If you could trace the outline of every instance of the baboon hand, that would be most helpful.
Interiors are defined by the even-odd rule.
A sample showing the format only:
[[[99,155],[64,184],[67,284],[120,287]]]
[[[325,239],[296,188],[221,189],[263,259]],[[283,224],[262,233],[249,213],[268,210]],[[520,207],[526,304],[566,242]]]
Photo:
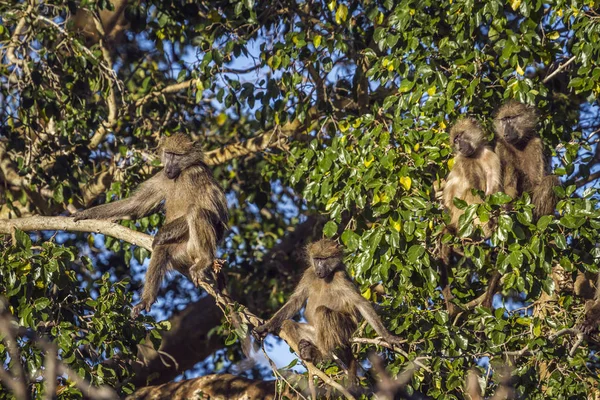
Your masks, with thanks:
[[[272,333],[275,330],[273,325],[268,322],[264,323],[264,324],[254,328],[254,332],[260,337],[262,338],[266,337],[268,333]]]
[[[159,230],[156,235],[155,234],[152,245],[153,250],[156,246],[165,244],[166,243],[173,239],[170,234],[166,231],[162,230],[163,231]]]
[[[151,308],[151,304],[147,303],[143,300],[140,302],[132,308],[131,315],[131,319],[136,319],[143,310],[147,312],[149,312]]]
[[[73,214],[72,216],[75,222],[76,221],[90,219],[89,213],[87,213],[87,210],[82,210]]]

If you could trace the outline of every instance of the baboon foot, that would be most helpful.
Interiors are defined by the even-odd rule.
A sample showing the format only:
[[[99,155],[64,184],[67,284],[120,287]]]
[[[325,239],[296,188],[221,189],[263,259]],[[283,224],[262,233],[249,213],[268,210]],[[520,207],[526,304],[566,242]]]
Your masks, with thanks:
[[[190,269],[189,275],[190,273],[190,278],[196,287],[199,287],[202,282],[206,282],[208,280],[209,276],[209,270],[211,269],[204,267],[199,267],[195,266]]]
[[[215,259],[214,258],[212,267],[214,272],[218,275],[225,264],[226,262],[226,260],[222,259]]]
[[[317,362],[320,357],[320,352],[312,343],[305,339],[301,339],[298,344],[299,355],[301,359],[310,362]]]
[[[151,307],[151,303],[147,305],[146,301],[143,300],[133,307],[130,315],[132,319],[136,319],[143,310],[149,312]]]

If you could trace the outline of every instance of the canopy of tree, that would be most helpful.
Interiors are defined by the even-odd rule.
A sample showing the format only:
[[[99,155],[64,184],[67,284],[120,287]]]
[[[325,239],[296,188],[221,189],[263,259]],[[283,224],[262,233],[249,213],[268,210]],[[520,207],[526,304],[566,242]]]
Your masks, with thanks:
[[[585,302],[594,296],[600,253],[600,219],[598,183],[600,178],[600,8],[594,0],[563,1],[475,0],[259,1],[127,0],[35,1],[8,0],[0,3],[0,365],[0,398],[185,398],[199,392],[226,398],[310,395],[304,376],[287,368],[277,371],[249,365],[241,347],[258,318],[269,318],[288,298],[304,269],[303,246],[312,240],[330,236],[346,246],[346,266],[364,297],[376,303],[386,327],[406,341],[397,348],[378,341],[369,325],[361,325],[355,335],[354,354],[362,360],[373,350],[380,356],[361,373],[362,394],[348,393],[341,385],[345,372],[334,363],[309,366],[317,390],[324,395],[371,398],[374,393],[444,399],[506,395],[524,398],[599,398],[597,331],[585,336],[576,326],[585,318]],[[231,211],[231,227],[218,253],[225,261],[222,295],[207,286],[200,290],[175,273],[163,287],[153,313],[131,321],[130,305],[137,300],[154,234],[165,218],[160,213],[139,220],[74,222],[69,216],[76,210],[126,197],[161,166],[155,151],[161,136],[184,131],[204,144],[206,160],[226,192]],[[434,193],[435,183],[445,177],[453,164],[447,129],[464,113],[478,118],[492,135],[493,112],[509,98],[539,107],[539,131],[562,186],[554,188],[560,200],[555,215],[534,219],[529,195],[513,200],[500,192],[478,205],[455,204],[465,209],[456,238],[443,231],[448,218]],[[450,319],[440,287],[440,243],[453,247],[460,254],[450,272],[451,291],[460,313]],[[480,306],[494,270],[502,275],[492,309]],[[490,239],[482,242],[475,219],[498,221]]]

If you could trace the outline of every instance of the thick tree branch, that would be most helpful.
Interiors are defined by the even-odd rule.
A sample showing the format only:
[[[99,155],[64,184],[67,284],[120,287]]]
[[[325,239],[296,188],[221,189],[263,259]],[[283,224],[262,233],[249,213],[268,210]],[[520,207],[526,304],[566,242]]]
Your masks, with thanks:
[[[6,53],[7,58],[9,62],[17,66],[22,67],[26,65],[25,60],[17,58],[15,54],[15,48],[19,40],[19,36],[22,35],[26,25],[26,17],[32,13],[35,2],[30,1],[28,6],[25,11],[24,15],[19,21],[11,38],[11,40]]]
[[[235,158],[239,158],[251,154],[259,152],[271,147],[279,148],[283,146],[287,138],[279,135],[273,129],[243,142],[240,142],[227,145],[221,148],[207,152],[205,156],[205,160],[208,165],[217,165],[222,164]]]
[[[37,216],[28,218],[12,219],[0,219],[0,233],[10,234],[13,227],[23,231],[62,231],[91,232],[104,234],[130,243],[144,248],[150,251],[152,250],[152,236],[129,229],[119,224],[104,220],[83,220],[75,222],[72,217],[52,217]]]
[[[310,125],[312,119],[318,116],[316,107],[311,107],[307,113],[307,121],[305,125],[297,119],[289,122],[282,126],[277,126],[255,137],[242,142],[231,144],[218,149],[207,152],[205,157],[207,165],[215,165],[224,163],[232,159],[245,156],[254,153],[259,152],[271,147],[283,147],[289,138],[301,132],[306,125]]]
[[[211,398],[236,400],[249,399],[265,399],[269,400],[275,398],[276,388],[275,381],[256,381],[230,374],[215,374],[193,379],[142,388],[138,390],[132,395],[126,398],[129,400],[185,400],[195,398],[199,398],[200,393]]]
[[[579,188],[600,178],[600,172],[595,172],[586,177],[584,177],[580,179],[575,182],[576,187]]]
[[[7,141],[3,140],[0,140],[0,177],[3,181],[9,185],[19,186],[23,186],[25,180],[18,173],[8,154],[7,147]]]

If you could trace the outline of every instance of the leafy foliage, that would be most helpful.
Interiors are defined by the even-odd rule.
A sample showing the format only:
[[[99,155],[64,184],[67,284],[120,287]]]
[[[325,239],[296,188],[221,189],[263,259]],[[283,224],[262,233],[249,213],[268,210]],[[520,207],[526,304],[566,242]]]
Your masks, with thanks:
[[[591,337],[569,357],[573,339],[566,335],[550,341],[549,335],[580,321],[585,300],[572,292],[573,281],[584,273],[598,273],[600,216],[597,187],[600,78],[600,12],[594,0],[576,1],[355,1],[229,2],[146,1],[128,5],[126,35],[106,43],[91,40],[76,29],[74,17],[77,6],[99,13],[113,8],[106,1],[56,2],[28,10],[26,3],[14,0],[0,5],[1,80],[0,140],[0,217],[54,214],[125,196],[158,168],[158,160],[152,155],[160,136],[181,130],[204,142],[208,152],[264,136],[266,147],[210,162],[225,189],[232,209],[231,228],[221,255],[228,259],[229,289],[240,303],[267,317],[285,301],[302,269],[299,247],[308,237],[337,237],[347,248],[346,261],[364,296],[380,304],[387,327],[406,340],[405,352],[428,366],[416,372],[407,390],[435,398],[463,398],[467,370],[496,371],[509,364],[517,395],[528,398],[580,397],[598,392],[596,344]],[[2,245],[0,286],[20,324],[49,336],[59,344],[62,359],[92,382],[117,386],[133,373],[130,365],[117,367],[105,362],[118,354],[130,357],[145,334],[143,324],[129,321],[125,310],[141,280],[136,272],[149,253],[111,238],[96,240],[91,236],[38,237],[34,246],[27,235],[17,231],[17,243]],[[480,205],[455,204],[464,210],[457,238],[443,232],[448,218],[435,198],[434,182],[446,176],[452,165],[447,128],[465,112],[479,119],[490,132],[494,110],[508,98],[538,106],[542,114],[539,130],[563,186],[555,189],[560,199],[556,215],[533,220],[529,194],[513,200],[503,194],[491,195]],[[484,293],[493,270],[502,273],[502,290],[491,309],[476,307],[450,319],[440,291],[439,245],[443,242],[461,251],[451,271],[451,289],[459,306],[473,301]],[[168,282],[160,320],[196,296],[179,276]],[[240,359],[239,348],[226,324],[217,330],[228,338],[226,351],[215,354],[214,366]],[[163,223],[160,214],[122,224],[150,234]],[[392,375],[403,371],[409,359],[382,348]],[[29,371],[42,368],[42,357],[26,343],[20,343]],[[474,219],[497,221],[491,240],[481,241]],[[498,373],[486,373],[485,392],[489,396],[498,387]],[[65,399],[74,396],[74,387],[65,384]],[[27,29],[14,36],[23,15]],[[563,271],[567,283],[557,280],[557,267]],[[357,350],[362,358],[370,348],[362,344]],[[77,253],[103,249],[80,259]],[[145,327],[157,328],[148,316]],[[373,336],[368,327],[358,333]],[[300,231],[306,222],[314,229]]]

